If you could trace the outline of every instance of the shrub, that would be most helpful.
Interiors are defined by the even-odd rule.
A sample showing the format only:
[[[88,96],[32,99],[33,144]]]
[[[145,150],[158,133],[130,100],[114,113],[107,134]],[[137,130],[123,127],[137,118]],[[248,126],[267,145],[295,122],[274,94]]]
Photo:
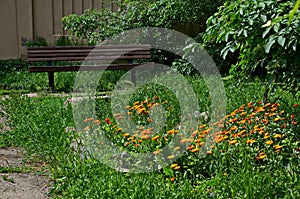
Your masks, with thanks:
[[[235,52],[239,52],[239,58],[236,64],[231,66],[231,73],[241,77],[249,77],[257,75],[263,78],[268,77],[271,82],[284,82],[286,88],[295,93],[299,91],[300,74],[299,43],[298,25],[300,18],[300,12],[297,11],[289,24],[289,11],[293,9],[294,1],[265,1],[261,0],[247,1],[238,0],[240,1],[228,1],[212,16],[207,21],[207,29],[204,35],[204,41],[209,44],[212,42],[216,43],[221,49],[221,55],[225,58],[229,54]]]

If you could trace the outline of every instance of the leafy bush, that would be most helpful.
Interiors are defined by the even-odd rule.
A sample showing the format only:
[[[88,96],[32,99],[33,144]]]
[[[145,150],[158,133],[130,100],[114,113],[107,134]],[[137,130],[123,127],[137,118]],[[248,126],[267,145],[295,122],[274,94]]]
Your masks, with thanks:
[[[235,52],[239,52],[239,59],[236,64],[231,67],[231,74],[247,77],[257,75],[264,78],[263,74],[276,82],[282,82],[286,83],[286,87],[295,93],[299,91],[300,71],[299,31],[300,11],[296,12],[289,24],[289,11],[292,10],[295,1],[266,1],[262,0],[244,1],[240,0],[238,1],[228,1],[212,16],[207,21],[208,27],[204,35],[204,41],[209,44],[213,42],[217,44],[221,44],[221,53],[224,59],[229,54]]]
[[[126,1],[118,1],[119,8],[118,12],[114,12],[108,9],[102,9],[98,11],[93,9],[87,10],[81,15],[72,14],[63,18],[64,27],[68,32],[70,36],[74,36],[78,40],[86,40],[88,44],[92,44],[93,45],[113,35],[129,29],[141,27],[155,27],[174,28],[175,22],[192,23],[198,23],[205,27],[205,22],[207,18],[215,12],[218,6],[222,4],[224,0],[216,0],[213,5],[208,0],[202,1],[193,0],[185,1],[173,1],[163,0],[145,1],[142,3],[136,0],[128,0]]]

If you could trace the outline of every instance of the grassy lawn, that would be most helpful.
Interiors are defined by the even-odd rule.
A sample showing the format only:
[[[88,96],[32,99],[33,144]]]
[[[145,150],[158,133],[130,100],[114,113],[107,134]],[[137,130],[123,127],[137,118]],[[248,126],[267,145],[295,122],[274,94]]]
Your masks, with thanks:
[[[96,118],[86,118],[82,122],[82,129],[74,129],[73,108],[70,103],[66,103],[67,97],[57,97],[42,93],[37,97],[29,98],[11,90],[39,91],[44,89],[47,82],[44,74],[30,74],[24,71],[5,74],[5,79],[1,80],[0,84],[3,94],[10,94],[10,98],[0,101],[0,105],[4,107],[8,116],[10,131],[0,134],[0,146],[21,146],[25,148],[29,156],[33,156],[47,163],[46,167],[50,177],[54,182],[50,193],[53,198],[228,198],[300,198],[300,175],[299,171],[300,135],[299,121],[300,111],[300,95],[293,96],[279,88],[277,92],[269,98],[270,103],[261,104],[264,88],[258,81],[247,83],[239,83],[234,79],[224,81],[227,100],[226,115],[217,117],[222,130],[214,135],[213,144],[206,152],[208,156],[199,159],[198,153],[203,145],[210,128],[208,121],[204,119],[199,119],[197,129],[192,129],[188,132],[192,135],[183,155],[165,167],[150,173],[122,173],[110,168],[94,157],[84,158],[77,152],[81,147],[75,148],[70,147],[71,143],[78,142],[82,135],[104,132],[114,144],[128,151],[139,153],[151,152],[158,155],[160,147],[166,146],[175,136],[179,130],[178,125],[180,121],[180,107],[173,94],[161,87],[151,87],[143,88],[133,95],[126,107],[132,120],[140,126],[145,126],[151,123],[150,112],[156,105],[161,105],[166,112],[166,124],[164,129],[150,134],[143,134],[147,129],[141,129],[137,136],[130,132],[126,132],[117,125],[124,118],[112,114],[110,98],[96,100]],[[200,77],[188,78],[198,98],[200,112],[209,110],[211,104],[206,86]],[[72,90],[74,74],[61,74],[57,78],[57,87],[66,92]],[[15,77],[15,86],[9,84],[12,78]],[[168,158],[172,159],[173,150],[169,151]]]

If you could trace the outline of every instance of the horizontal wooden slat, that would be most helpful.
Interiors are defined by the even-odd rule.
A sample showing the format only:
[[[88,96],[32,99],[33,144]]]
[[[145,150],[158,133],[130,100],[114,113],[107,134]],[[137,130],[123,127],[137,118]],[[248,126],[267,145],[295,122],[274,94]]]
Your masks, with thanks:
[[[127,60],[144,59],[148,59],[152,57],[149,55],[136,55],[134,56],[121,56],[123,57],[115,56],[87,56],[69,57],[46,57],[28,58],[29,63],[30,62],[34,62],[51,61],[91,61],[95,60],[96,61],[105,60],[109,61],[116,60]]]
[[[138,45],[112,45],[94,46],[49,46],[31,47],[26,48],[29,50],[54,50],[59,49],[63,50],[63,49],[67,50],[72,49],[96,49],[94,48],[101,49],[113,49],[136,48],[150,48],[152,47],[148,44],[142,44]]]
[[[88,54],[95,55],[127,55],[146,54],[150,54],[150,51],[145,50],[133,51],[96,51],[62,51],[51,51],[53,50],[45,52],[46,51],[36,52],[28,52],[28,57],[47,56],[57,56],[62,55],[67,56],[68,54],[81,55],[90,55]]]
[[[113,70],[129,70],[134,68],[137,69],[151,68],[154,67],[154,63],[148,63],[146,64],[121,64],[106,66],[30,66],[29,68],[29,72],[62,72],[75,71],[75,72],[80,70],[81,71],[94,71]]]
[[[103,46],[67,46],[33,47],[28,47],[28,55],[27,59],[29,62],[52,61],[73,61],[96,60],[116,60],[114,59],[123,60],[146,59],[151,58],[150,51],[150,45],[107,45]]]

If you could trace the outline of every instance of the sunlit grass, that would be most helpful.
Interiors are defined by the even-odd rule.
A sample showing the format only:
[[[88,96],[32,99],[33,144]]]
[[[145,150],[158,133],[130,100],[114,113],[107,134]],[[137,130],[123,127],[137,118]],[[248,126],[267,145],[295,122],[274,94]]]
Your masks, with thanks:
[[[80,149],[74,149],[70,147],[71,143],[77,141],[80,133],[89,131],[106,130],[107,135],[118,145],[127,150],[137,152],[148,151],[159,154],[159,148],[168,143],[179,131],[180,117],[178,103],[170,93],[164,92],[157,93],[154,89],[149,94],[142,93],[133,97],[127,107],[124,107],[125,113],[111,114],[110,99],[98,99],[96,105],[98,118],[86,118],[82,122],[86,128],[73,130],[74,125],[72,111],[72,107],[64,104],[66,98],[43,95],[36,98],[23,97],[18,94],[13,95],[8,99],[0,102],[6,109],[11,127],[10,131],[0,135],[0,142],[2,146],[15,145],[25,147],[29,155],[34,154],[46,162],[50,178],[55,182],[50,191],[54,198],[296,198],[300,198],[299,149],[299,96],[293,97],[284,92],[278,96],[271,96],[270,103],[260,103],[263,91],[259,84],[237,85],[233,82],[226,83],[227,103],[227,116],[217,118],[219,122],[212,124],[222,128],[222,131],[211,134],[209,122],[199,119],[198,128],[191,130],[189,140],[181,140],[186,146],[184,155],[163,169],[150,173],[138,174],[118,172],[93,158],[82,158],[79,153]],[[155,132],[147,128],[142,128],[137,132],[126,132],[118,125],[118,120],[127,119],[128,116],[140,126],[145,126],[151,123],[150,110],[159,105],[167,112],[167,127],[161,131]],[[202,80],[191,79],[192,84],[197,92],[201,104],[200,111],[207,111],[210,105],[205,86],[196,83]],[[199,154],[205,141],[206,135],[213,135],[214,145],[208,150],[205,158],[199,158]],[[173,148],[174,152],[180,149]]]

